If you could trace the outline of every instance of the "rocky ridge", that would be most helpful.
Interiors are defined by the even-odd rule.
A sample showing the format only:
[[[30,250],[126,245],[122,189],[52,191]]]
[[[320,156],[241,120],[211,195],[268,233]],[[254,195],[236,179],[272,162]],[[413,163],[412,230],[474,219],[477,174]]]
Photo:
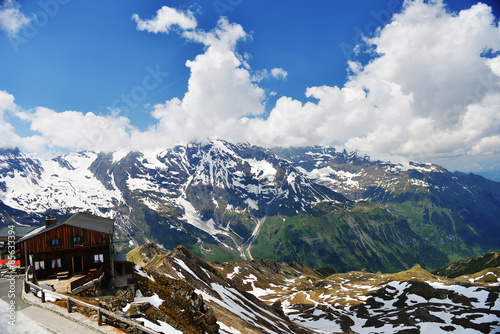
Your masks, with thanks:
[[[136,263],[137,280],[136,289],[140,291],[140,296],[157,296],[158,303],[156,308],[165,313],[170,314],[171,319],[175,318],[174,313],[178,318],[193,319],[200,319],[186,311],[186,308],[176,307],[180,300],[188,298],[193,306],[203,311],[205,321],[213,332],[230,333],[238,332],[245,333],[312,333],[312,331],[298,324],[292,322],[277,308],[266,304],[253,295],[243,290],[236,284],[222,276],[216,269],[187,250],[184,246],[180,246],[168,253],[162,251],[154,245],[150,243],[130,251],[126,258]],[[164,291],[164,287],[173,285],[181,287],[176,291],[179,296],[166,296],[158,291]]]
[[[297,264],[276,263],[267,261],[240,261],[225,263],[212,263],[222,274],[270,305],[278,303],[289,318],[294,321],[322,333],[445,333],[449,332],[494,333],[500,331],[500,267],[487,268],[473,275],[462,276],[452,280],[431,274],[417,265],[407,271],[391,274],[373,273],[362,271],[335,274],[325,277],[314,271],[305,269]]]
[[[193,320],[185,308],[178,308],[179,301],[168,299],[161,290],[165,286],[179,286],[175,298],[182,300],[187,296],[190,304],[203,303],[206,311],[203,321],[211,324],[221,333],[431,333],[465,332],[472,333],[493,333],[500,330],[500,267],[483,268],[484,272],[450,279],[431,274],[418,265],[402,272],[391,274],[373,273],[362,271],[325,275],[330,269],[314,270],[302,264],[260,260],[206,263],[181,246],[168,253],[149,243],[128,253],[128,258],[138,264],[135,268],[139,278],[137,288],[141,292],[123,310],[130,310],[148,296],[150,303],[149,308]],[[173,320],[170,325],[181,329]]]

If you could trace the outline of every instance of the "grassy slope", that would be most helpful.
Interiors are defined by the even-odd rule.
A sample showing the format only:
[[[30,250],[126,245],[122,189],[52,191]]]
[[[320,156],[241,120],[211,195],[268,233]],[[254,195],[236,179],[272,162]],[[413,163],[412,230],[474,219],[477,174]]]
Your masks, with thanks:
[[[417,187],[401,181],[397,187],[390,193],[386,193],[384,204],[389,211],[407,220],[412,230],[442,252],[447,254],[449,262],[498,250],[500,230],[498,219],[500,215],[500,202],[497,195],[498,187],[494,184],[477,176],[471,175],[458,175],[447,173],[432,173],[425,178],[434,187]],[[411,175],[407,175],[408,183]]]
[[[295,261],[304,263],[312,267],[332,266],[339,272],[366,268],[371,271],[396,272],[412,266],[418,262],[424,264],[428,268],[437,268],[447,261],[447,257],[412,231],[405,220],[396,217],[385,210],[368,203],[358,203],[348,210],[338,208],[334,209],[326,204],[318,205],[311,214],[300,213],[294,216],[276,216],[268,217],[262,227],[256,243],[252,249],[253,258],[266,258],[288,262]]]
[[[450,278],[454,278],[465,275],[469,275],[486,270],[490,268],[500,267],[500,252],[494,252],[486,254],[454,262],[439,269],[432,273],[437,275]]]
[[[391,203],[387,205],[388,210],[403,218],[407,219],[409,225],[414,232],[433,245],[448,256],[448,260],[452,261],[469,257],[488,250],[482,248],[472,240],[477,238],[474,230],[464,222],[457,213],[450,209],[440,207],[435,205],[431,201],[422,200],[415,202]]]

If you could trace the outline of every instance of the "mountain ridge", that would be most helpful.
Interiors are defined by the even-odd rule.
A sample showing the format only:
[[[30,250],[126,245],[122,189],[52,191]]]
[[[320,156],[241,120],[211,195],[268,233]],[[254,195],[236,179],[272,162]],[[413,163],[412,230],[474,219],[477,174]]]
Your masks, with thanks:
[[[180,280],[189,285],[189,290],[197,294],[206,305],[211,308],[216,316],[217,323],[221,325],[224,332],[233,332],[235,329],[247,333],[294,333],[301,334],[314,333],[310,329],[292,322],[281,312],[277,312],[275,308],[263,302],[255,296],[240,288],[230,280],[225,278],[212,266],[194,255],[185,247],[181,245],[169,252],[165,252],[157,248],[154,244],[150,243],[134,249],[127,254],[127,258],[137,264],[141,264],[146,273],[140,274],[138,278],[144,290],[148,278],[156,281],[153,275],[157,274],[161,278]],[[153,289],[148,294],[157,293]]]
[[[263,148],[246,143],[232,144],[218,139],[204,143],[193,143],[151,152],[127,152],[99,153],[87,151],[62,155],[50,160],[36,160],[16,149],[1,149],[0,154],[0,224],[41,224],[45,215],[62,216],[75,211],[83,211],[115,219],[116,225],[116,248],[126,250],[153,240],[169,250],[182,243],[198,256],[211,261],[268,258],[307,262],[305,254],[312,254],[308,264],[313,267],[333,266],[342,271],[361,269],[398,271],[412,264],[416,255],[430,260],[421,263],[429,269],[437,268],[453,260],[496,250],[500,242],[500,184],[475,175],[452,173],[437,165],[412,162],[371,161],[368,156],[324,146],[293,148]]]

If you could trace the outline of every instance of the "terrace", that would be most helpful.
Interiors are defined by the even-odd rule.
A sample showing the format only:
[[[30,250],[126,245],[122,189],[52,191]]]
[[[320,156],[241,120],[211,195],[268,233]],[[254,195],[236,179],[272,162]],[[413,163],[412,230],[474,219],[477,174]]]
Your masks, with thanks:
[[[44,279],[37,280],[38,284],[47,288],[53,288],[55,292],[66,294],[77,294],[93,287],[98,288],[101,293],[104,288],[102,285],[105,275],[103,266],[98,269],[89,271],[87,274],[78,273],[78,274],[71,275],[66,271],[59,272],[57,275]],[[110,285],[112,291],[106,291],[112,294],[116,293],[116,290],[126,288],[132,288],[133,292],[133,274],[122,273],[124,275],[116,274]]]
[[[69,271],[62,271],[57,273],[57,275],[44,279],[37,280],[38,284],[41,286],[49,287],[54,289],[54,291],[61,293],[76,294],[85,290],[91,287],[100,287],[105,275],[103,267],[101,267],[98,269],[89,271],[86,275],[81,273],[72,275],[69,274]]]

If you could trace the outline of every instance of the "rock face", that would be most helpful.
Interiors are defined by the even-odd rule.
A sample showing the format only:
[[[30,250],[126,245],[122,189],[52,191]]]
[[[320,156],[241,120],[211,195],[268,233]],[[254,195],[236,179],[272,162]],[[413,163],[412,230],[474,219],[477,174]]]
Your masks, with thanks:
[[[126,313],[135,318],[142,317],[160,326],[162,322],[184,333],[219,333],[219,326],[212,309],[206,305],[202,297],[194,292],[194,288],[184,281],[169,278],[154,271],[146,270],[147,276],[136,275],[135,284],[139,298],[135,298],[135,301],[126,309]],[[152,300],[149,302],[144,302],[141,300]]]
[[[156,322],[163,321],[180,330],[184,333],[189,333],[188,325],[204,330],[209,333],[217,333],[221,327],[226,332],[257,333],[295,333],[302,334],[313,333],[313,331],[294,323],[289,320],[279,308],[267,305],[252,294],[246,292],[236,284],[222,276],[216,269],[190,252],[183,246],[179,246],[169,253],[162,252],[153,245],[149,244],[129,252],[129,258],[138,262],[139,254],[158,254],[141,268],[137,266],[136,289],[140,291],[141,297],[135,299],[133,305],[148,297],[157,302],[158,307],[154,307],[162,312],[165,316],[153,318]]]
[[[433,282],[409,281],[407,282],[392,282],[382,286],[377,292],[373,293],[365,303],[351,308],[350,311],[356,314],[356,321],[366,320],[365,325],[376,328],[394,328],[399,326],[409,330],[419,330],[429,332],[463,331],[467,329],[481,333],[492,333],[500,328],[500,301],[495,308],[500,290],[498,286],[494,288],[465,285],[446,285]],[[482,296],[488,298],[492,303],[481,301]]]

